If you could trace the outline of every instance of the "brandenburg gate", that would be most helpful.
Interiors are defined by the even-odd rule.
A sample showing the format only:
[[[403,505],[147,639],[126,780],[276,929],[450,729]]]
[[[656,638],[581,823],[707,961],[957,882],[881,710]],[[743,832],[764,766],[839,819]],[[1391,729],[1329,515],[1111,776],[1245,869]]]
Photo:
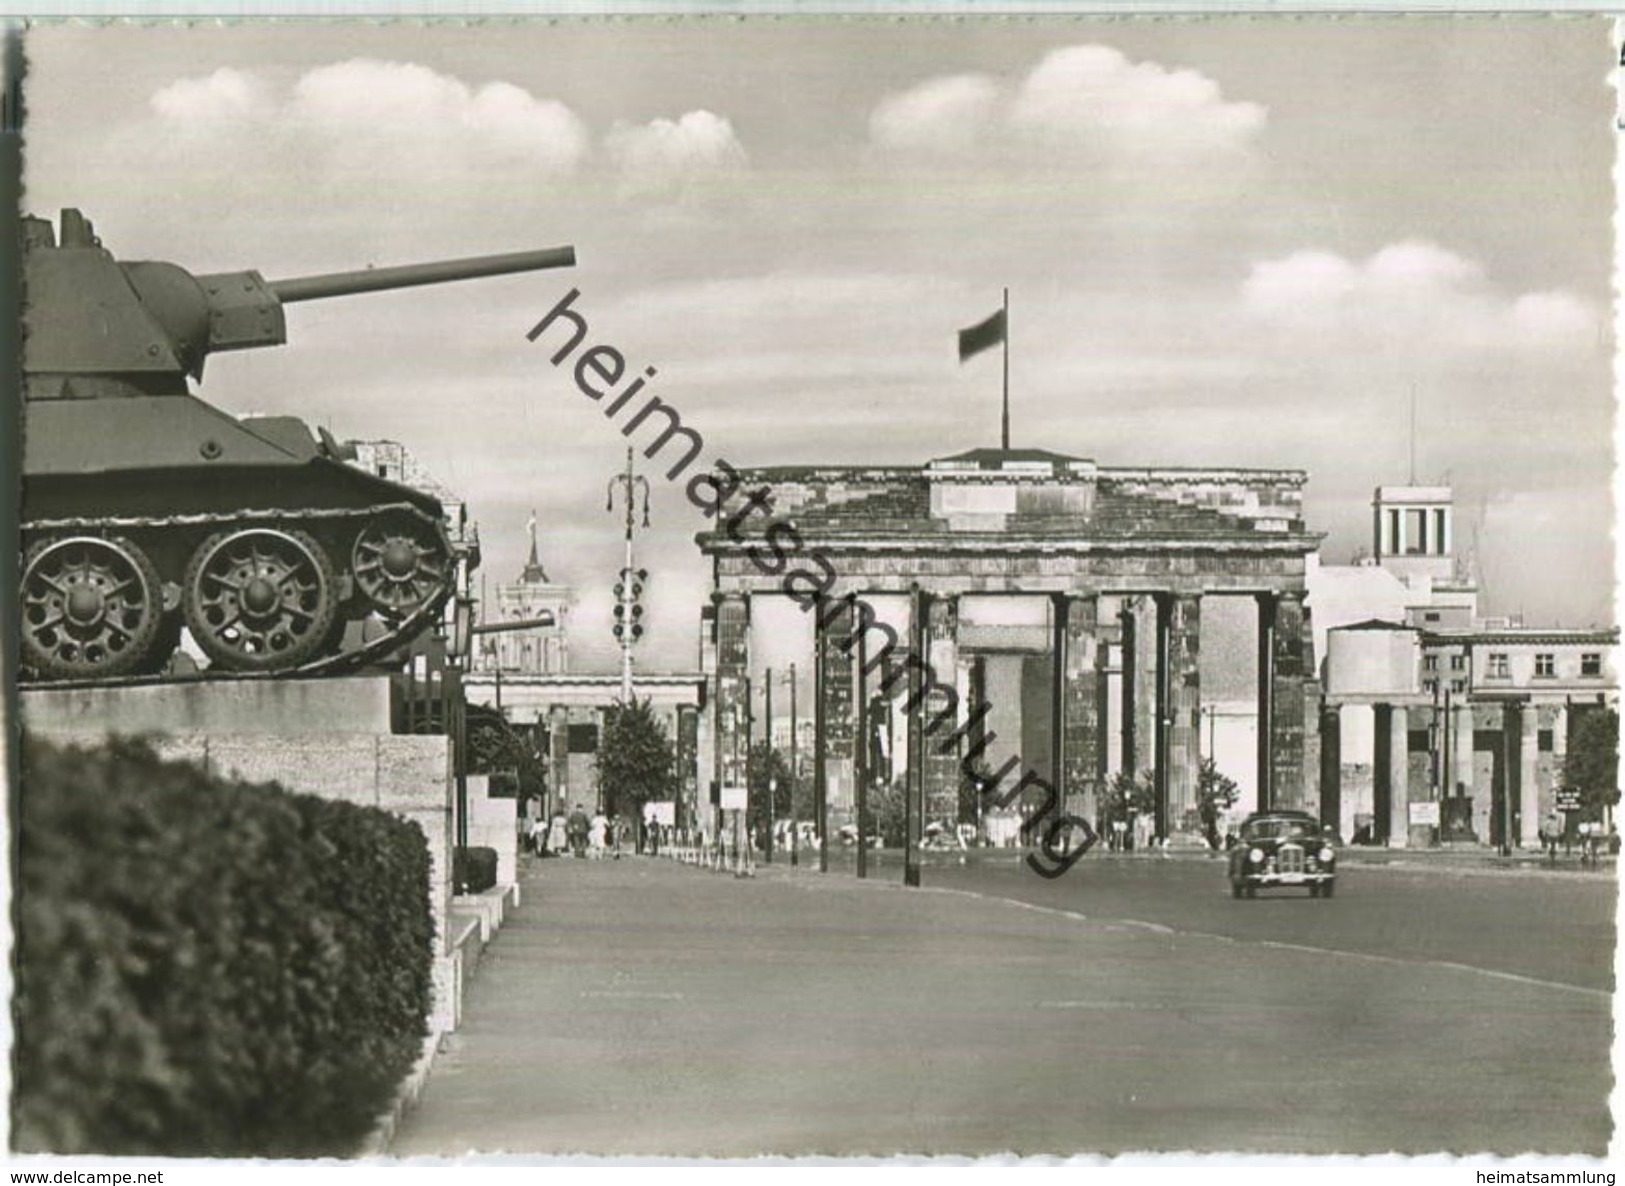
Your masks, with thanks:
[[[1251,599],[1256,606],[1257,806],[1316,809],[1318,687],[1305,596],[1305,562],[1322,538],[1305,530],[1301,512],[1304,471],[1275,469],[1113,468],[1043,450],[980,449],[913,467],[788,467],[738,471],[739,493],[768,487],[774,524],[719,520],[696,540],[712,562],[713,590],[702,647],[715,761],[712,780],[739,785],[750,725],[741,704],[752,668],[753,602],[794,593],[784,574],[797,566],[836,577],[821,606],[851,593],[894,622],[901,646],[864,680],[863,624],[805,603],[822,677],[816,692],[821,766],[832,803],[840,803],[858,777],[878,780],[908,764],[889,755],[916,754],[926,819],[954,823],[963,775],[961,759],[992,726],[1026,766],[1053,785],[1067,812],[1095,822],[1102,789],[1118,771],[1152,774],[1157,835],[1165,837],[1190,826],[1201,763],[1201,649],[1204,600],[1215,597]],[[952,725],[932,731],[929,745],[879,747],[865,732],[906,737],[905,681],[893,681],[889,703],[875,692],[911,649],[923,651],[934,679],[959,693],[924,704],[925,719],[953,708]],[[968,705],[993,704],[988,720],[972,720]],[[764,564],[764,535],[784,561]]]

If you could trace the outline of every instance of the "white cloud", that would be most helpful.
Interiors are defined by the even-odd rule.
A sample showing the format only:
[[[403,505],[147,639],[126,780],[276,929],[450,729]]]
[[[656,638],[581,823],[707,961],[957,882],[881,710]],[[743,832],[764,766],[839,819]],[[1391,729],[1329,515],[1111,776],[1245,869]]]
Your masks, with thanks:
[[[181,79],[160,89],[151,96],[150,106],[159,117],[175,125],[214,125],[222,122],[261,119],[269,114],[272,106],[266,87],[254,74],[223,67],[205,78]]]
[[[1482,351],[1508,347],[1568,351],[1596,344],[1600,322],[1598,312],[1583,299],[1563,291],[1529,293],[1511,297],[1495,291],[1480,264],[1426,241],[1407,241],[1386,246],[1360,262],[1329,252],[1308,250],[1254,265],[1240,292],[1244,310],[1259,322],[1296,333],[1317,333],[1347,341],[1354,349],[1416,347],[1434,351]]]
[[[1020,81],[998,80],[980,74],[937,77],[881,101],[870,120],[871,140],[883,149],[940,154],[979,152],[1038,154],[1067,165],[1081,158],[1102,167],[1132,171],[1151,166],[1245,158],[1266,121],[1266,110],[1256,103],[1226,101],[1216,81],[1194,70],[1169,69],[1155,62],[1133,62],[1116,49],[1100,45],[1079,45],[1050,52]]]
[[[1000,89],[995,81],[983,75],[958,75],[931,80],[903,93],[885,98],[876,108],[870,119],[871,136],[878,145],[893,149],[954,153],[971,148],[986,132],[994,116]]]
[[[434,154],[448,168],[471,158],[520,163],[552,172],[566,172],[578,165],[588,152],[589,138],[584,124],[569,108],[555,101],[537,98],[511,83],[492,82],[475,89],[460,80],[413,63],[355,59],[311,70],[298,80],[284,111],[290,120],[329,141],[340,141],[352,153],[358,145],[385,146],[417,155]]]
[[[618,184],[622,196],[686,196],[695,192],[697,185],[730,179],[746,167],[748,157],[729,120],[706,110],[694,110],[675,120],[661,118],[642,125],[616,123],[604,137],[604,152],[620,174]]]
[[[1214,80],[1193,70],[1170,70],[1154,62],[1133,63],[1118,50],[1098,45],[1084,45],[1053,51],[1027,76],[1012,102],[1008,119],[1013,128],[1051,143],[1100,137],[1109,140],[1113,151],[1153,157],[1244,150],[1265,123],[1265,108],[1252,102],[1226,102]]]

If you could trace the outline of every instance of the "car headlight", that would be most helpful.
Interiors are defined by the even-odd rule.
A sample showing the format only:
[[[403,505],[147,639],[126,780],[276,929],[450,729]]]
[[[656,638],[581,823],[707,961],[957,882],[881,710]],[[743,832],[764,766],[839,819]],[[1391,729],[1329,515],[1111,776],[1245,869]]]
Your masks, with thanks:
[[[1260,849],[1255,847],[1250,850],[1248,856],[1249,861],[1255,864],[1262,863],[1265,858],[1264,852]]]
[[[1327,865],[1335,860],[1335,852],[1329,847],[1323,847],[1320,851],[1318,855],[1320,862]]]

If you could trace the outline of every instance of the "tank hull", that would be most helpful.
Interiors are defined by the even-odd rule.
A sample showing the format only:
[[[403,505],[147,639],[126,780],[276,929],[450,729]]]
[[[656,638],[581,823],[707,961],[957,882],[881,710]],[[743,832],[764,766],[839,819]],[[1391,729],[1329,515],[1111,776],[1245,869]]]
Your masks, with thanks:
[[[22,537],[25,560],[22,652],[25,679],[40,681],[128,676],[164,670],[185,623],[215,670],[243,673],[312,673],[352,668],[398,648],[434,621],[453,587],[454,565],[438,499],[344,463],[296,420],[241,423],[189,395],[42,402],[29,405],[24,419]],[[149,601],[150,622],[131,598]],[[349,629],[347,624],[371,618],[367,631]]]

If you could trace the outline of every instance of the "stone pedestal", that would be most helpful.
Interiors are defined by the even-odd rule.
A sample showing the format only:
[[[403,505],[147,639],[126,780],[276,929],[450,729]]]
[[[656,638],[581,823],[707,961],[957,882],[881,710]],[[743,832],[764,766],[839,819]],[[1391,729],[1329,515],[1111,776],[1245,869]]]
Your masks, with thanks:
[[[449,738],[443,735],[394,735],[390,733],[390,682],[387,675],[336,679],[207,681],[93,689],[31,689],[19,695],[19,713],[24,729],[58,738],[98,742],[113,734],[149,733],[163,758],[195,762],[216,776],[254,782],[276,782],[286,790],[377,807],[416,822],[425,834],[430,862],[430,905],[435,919],[437,955],[449,956],[454,796]],[[436,1018],[455,1015],[455,1001],[436,1004]],[[509,838],[513,830],[510,800]]]

